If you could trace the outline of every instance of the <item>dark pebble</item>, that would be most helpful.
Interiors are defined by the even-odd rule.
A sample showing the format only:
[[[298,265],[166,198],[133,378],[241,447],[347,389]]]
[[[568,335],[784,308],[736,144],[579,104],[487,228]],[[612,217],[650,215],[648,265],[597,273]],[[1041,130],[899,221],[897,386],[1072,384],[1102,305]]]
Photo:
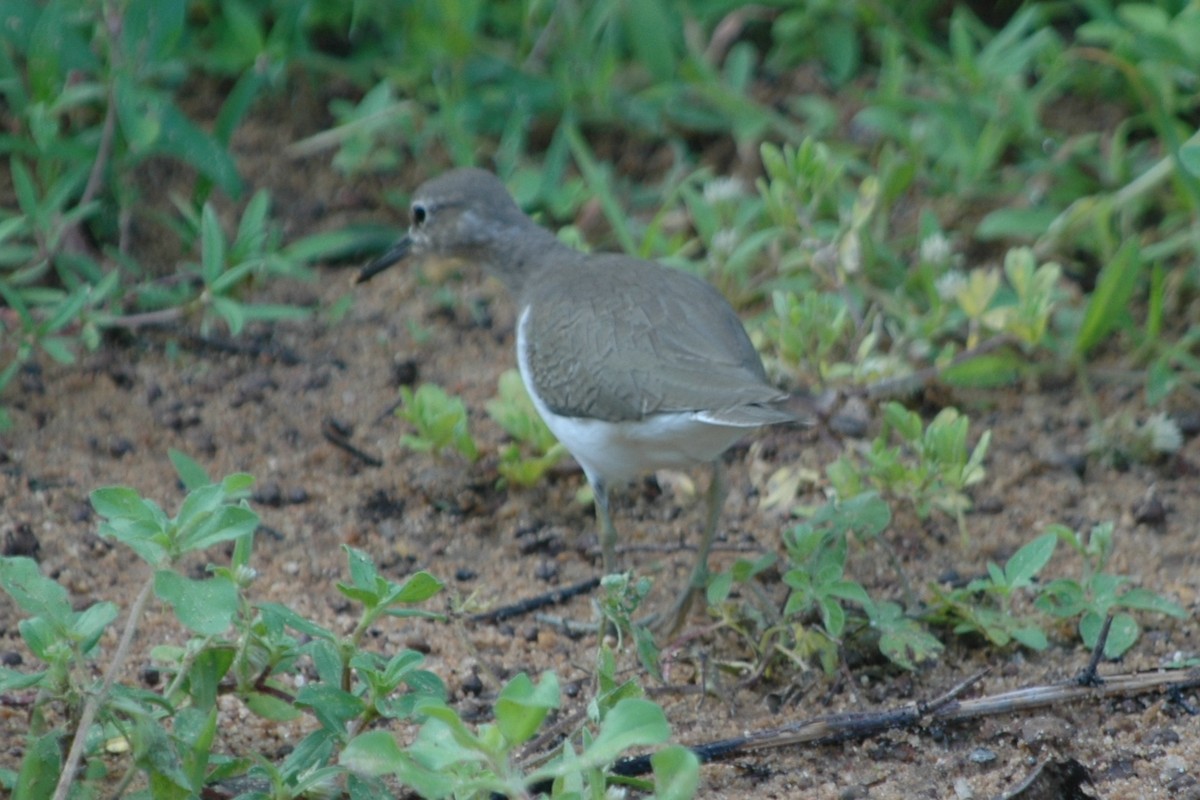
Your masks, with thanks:
[[[411,387],[417,382],[419,375],[418,363],[414,359],[407,358],[394,361],[391,370],[391,386],[398,387],[404,386]]]
[[[4,534],[2,553],[5,556],[25,556],[36,560],[40,553],[40,541],[28,523],[18,523],[15,527]]]
[[[462,692],[467,695],[476,696],[480,695],[484,688],[483,684],[477,674],[472,673],[463,679],[460,687]]]

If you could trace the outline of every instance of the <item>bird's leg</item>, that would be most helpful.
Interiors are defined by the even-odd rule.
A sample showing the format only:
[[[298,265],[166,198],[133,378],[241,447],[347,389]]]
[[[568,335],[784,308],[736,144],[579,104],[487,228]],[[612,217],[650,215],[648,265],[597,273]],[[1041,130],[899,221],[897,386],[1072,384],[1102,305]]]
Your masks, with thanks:
[[[602,567],[605,575],[613,574],[618,572],[616,554],[617,534],[611,517],[609,493],[607,485],[600,479],[589,476],[589,480],[592,486],[597,516],[600,528],[599,532],[602,557]]]
[[[682,626],[696,597],[701,595],[705,592],[709,578],[708,557],[715,540],[720,516],[728,490],[727,476],[723,461],[718,457],[712,464],[712,475],[706,497],[706,515],[705,526],[697,555],[697,559],[687,586],[677,600],[671,613],[660,620],[663,624],[659,628],[669,635],[678,631]]]

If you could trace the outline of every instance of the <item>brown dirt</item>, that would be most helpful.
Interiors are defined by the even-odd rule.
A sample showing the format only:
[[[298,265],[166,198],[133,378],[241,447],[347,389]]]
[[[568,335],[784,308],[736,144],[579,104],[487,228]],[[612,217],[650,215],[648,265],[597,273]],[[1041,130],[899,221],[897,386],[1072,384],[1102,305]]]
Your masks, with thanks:
[[[590,577],[598,570],[592,511],[574,500],[584,480],[578,470],[561,470],[533,490],[497,490],[494,455],[474,464],[405,451],[398,442],[405,425],[387,413],[407,372],[464,397],[483,453],[494,453],[504,436],[483,411],[502,371],[512,366],[512,308],[497,285],[469,279],[449,284],[458,301],[449,313],[433,304],[433,285],[418,272],[390,272],[355,292],[345,270],[324,269],[315,284],[278,288],[274,301],[317,297],[323,309],[352,291],[355,304],[344,317],[260,330],[262,341],[291,350],[300,360],[290,365],[268,355],[230,355],[145,331],[86,358],[79,366],[28,371],[6,397],[16,425],[0,437],[0,536],[33,535],[43,570],[67,587],[78,607],[107,599],[127,607],[148,572],[128,551],[99,538],[87,494],[101,485],[128,484],[174,513],[182,496],[166,454],[169,447],[189,452],[215,476],[241,470],[257,475],[264,532],[256,541],[254,598],[277,601],[344,631],[355,615],[333,586],[346,573],[342,544],[364,548],[393,579],[424,568],[448,582],[433,608],[448,611],[454,597],[493,607]],[[1089,417],[1072,384],[939,398],[936,405],[956,403],[973,418],[973,433],[992,428],[993,444],[967,545],[949,521],[900,514],[886,536],[915,586],[949,575],[975,576],[1056,521],[1080,528],[1111,518],[1117,527],[1117,552],[1110,568],[1195,610],[1199,594],[1200,438],[1169,464],[1120,471],[1089,463],[1082,478],[1067,466],[1082,450]],[[1100,797],[1200,797],[1200,719],[1168,697],[1148,696],[1125,700],[1083,702],[969,724],[936,726],[829,746],[792,747],[704,767],[703,797],[992,797],[1013,788],[1040,760],[1072,758],[1085,765]],[[875,662],[849,666],[836,679],[796,667],[777,668],[768,679],[742,687],[736,663],[747,654],[731,636],[706,634],[699,614],[670,656],[668,686],[657,691],[681,743],[700,743],[761,730],[818,714],[879,709],[934,697],[979,669],[989,669],[978,694],[1061,680],[1078,672],[1089,656],[1069,629],[1057,630],[1048,651],[1002,650],[951,637],[942,660],[911,675]],[[525,618],[499,625],[382,621],[369,646],[427,648],[429,666],[445,679],[464,717],[486,717],[499,684],[518,671],[558,670],[571,709],[590,697],[595,640],[571,638],[548,624]],[[758,508],[768,475],[783,464],[820,471],[845,445],[819,432],[774,428],[734,454],[719,565],[735,557],[733,549],[779,550],[785,516]],[[626,563],[655,579],[664,597],[682,582],[692,552],[674,546],[697,533],[700,511],[684,481],[666,474],[637,486],[617,502]],[[364,204],[320,165],[280,166],[277,142],[290,131],[273,128],[271,136],[242,135],[243,163],[252,185],[271,185],[297,231]],[[1198,653],[1196,622],[1143,616],[1144,636],[1122,662],[1102,670],[1146,670]],[[266,726],[229,700],[218,746],[223,752],[283,755],[303,730]],[[146,646],[186,638],[167,613],[153,607],[141,626],[129,680],[147,663]],[[890,566],[870,550],[854,558],[850,573],[879,597],[900,597]],[[351,426],[355,443],[383,458],[384,468],[369,468],[322,438],[322,424],[331,419]],[[24,709],[0,705],[1,764],[14,766],[20,754]],[[1102,411],[1140,410],[1137,387],[1109,384],[1098,396]],[[14,606],[0,596],[0,651],[23,654]],[[1152,488],[1166,509],[1159,524],[1138,523],[1133,511]],[[587,597],[555,611],[571,619],[592,619]],[[307,185],[329,187],[325,217]],[[690,690],[703,676],[713,690],[704,697]],[[777,581],[762,588],[777,600],[783,596]],[[819,502],[819,486],[797,500]],[[534,536],[546,539],[542,548],[521,545]]]

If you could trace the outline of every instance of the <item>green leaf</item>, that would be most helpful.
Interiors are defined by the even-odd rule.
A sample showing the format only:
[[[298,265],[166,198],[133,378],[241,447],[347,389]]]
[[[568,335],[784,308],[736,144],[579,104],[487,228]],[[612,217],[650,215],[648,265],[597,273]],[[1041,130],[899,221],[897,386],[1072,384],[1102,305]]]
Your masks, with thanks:
[[[593,766],[601,766],[612,762],[624,751],[631,748],[659,744],[670,736],[670,727],[662,710],[657,704],[645,699],[632,698],[620,700],[607,714],[596,737],[581,755],[586,763]]]
[[[188,119],[173,103],[165,102],[160,109],[162,132],[153,151],[173,156],[207,177],[230,197],[237,198],[242,190],[242,182],[232,157],[215,138],[204,132]]]
[[[622,4],[627,14],[627,33],[631,41],[638,63],[645,66],[657,81],[667,81],[673,76],[676,66],[675,32],[679,29],[667,15],[666,5],[656,0],[647,0]]]
[[[186,0],[129,0],[122,11],[121,22],[122,44],[124,55],[130,65],[142,71],[149,72],[172,53],[184,30]]]
[[[1084,356],[1107,337],[1117,326],[1127,319],[1134,288],[1144,265],[1140,257],[1136,239],[1130,237],[1118,250],[1110,262],[1103,267],[1085,311],[1083,320],[1077,333],[1074,349],[1077,355]]]
[[[711,607],[716,606],[722,603],[728,598],[733,586],[734,578],[732,572],[727,571],[716,574],[709,581],[706,591],[707,604]]]
[[[696,754],[689,749],[679,745],[673,745],[655,753],[650,757],[654,776],[654,793],[656,800],[689,800],[697,795],[700,779],[700,763]]]
[[[66,628],[72,613],[67,590],[53,580],[42,575],[38,563],[29,557],[0,557],[0,585],[13,599],[22,610],[33,616],[43,616]]]
[[[39,341],[40,348],[57,363],[65,365],[73,364],[76,358],[74,350],[76,341],[60,337],[43,337]]]
[[[890,525],[892,518],[890,507],[876,492],[867,492],[831,506],[830,510],[836,514],[837,530],[852,531],[866,539],[872,538],[883,532]]]
[[[1052,532],[1044,534],[1021,547],[1009,560],[1005,566],[1004,575],[1005,582],[1009,588],[1020,588],[1030,585],[1032,578],[1050,561],[1058,541],[1057,535]]]
[[[1127,609],[1150,611],[1164,614],[1176,618],[1182,619],[1187,618],[1187,611],[1181,606],[1166,598],[1147,589],[1132,589],[1119,596],[1118,600],[1119,604]]]
[[[974,357],[960,363],[951,365],[942,371],[941,376],[949,385],[962,388],[993,388],[1010,385],[1016,382],[1020,376],[1022,366],[1029,363],[1014,353],[993,353]]]
[[[351,693],[327,684],[309,684],[299,691],[295,698],[295,703],[298,707],[310,709],[324,728],[332,733],[344,732],[347,724],[362,714],[366,707],[363,700]]]
[[[128,76],[122,76],[117,78],[114,84],[114,100],[118,119],[130,152],[136,155],[149,154],[162,133],[161,106],[165,101],[162,95],[140,86]]]
[[[259,517],[255,512],[246,507],[226,505],[211,515],[199,525],[186,531],[185,535],[181,536],[178,542],[179,554],[202,550],[217,544],[251,534],[255,531],[259,523]]]
[[[192,491],[212,483],[206,471],[194,460],[183,452],[173,448],[168,448],[168,456],[178,475],[187,490]]]
[[[205,284],[210,287],[215,283],[225,269],[225,238],[215,209],[211,203],[205,203],[202,209],[200,228],[201,250],[201,273]]]
[[[536,687],[526,673],[520,673],[508,682],[501,691],[495,705],[496,724],[508,743],[515,746],[526,742],[539,728],[549,711],[560,706],[559,685],[555,672],[545,672]]]
[[[286,722],[295,720],[303,716],[303,712],[295,708],[291,701],[283,699],[272,694],[255,691],[248,694],[245,698],[246,706],[255,714],[265,719],[277,722]]]
[[[382,730],[373,730],[355,736],[346,746],[338,758],[339,763],[359,774],[374,776],[381,776],[391,774],[399,769],[404,758],[401,750],[394,737],[390,732]]]
[[[274,623],[285,625],[311,637],[331,642],[336,640],[337,636],[333,632],[301,615],[284,605],[276,603],[261,603],[257,605],[264,618]]]
[[[171,570],[158,570],[155,575],[155,591],[157,596],[173,608],[181,623],[198,634],[209,636],[220,634],[228,629],[238,608],[238,593],[236,585],[229,579],[218,577],[201,580],[192,580]]]
[[[385,731],[369,731],[358,735],[348,743],[339,756],[338,763],[358,774],[372,776],[395,775],[404,786],[410,787],[423,797],[436,799],[452,795],[457,784],[454,774],[441,774],[416,758],[426,730],[424,726],[415,744],[407,751],[401,750],[392,735]],[[426,748],[426,752],[440,751],[443,755],[459,752],[452,741],[444,748]]]
[[[372,559],[367,553],[361,550],[344,544],[342,549],[346,552],[352,582],[354,587],[374,592],[378,591],[378,585],[380,577]]]
[[[62,769],[61,759],[63,751],[59,743],[60,733],[57,729],[25,743],[25,752],[12,796],[12,800],[43,800],[52,796]]]
[[[975,229],[975,237],[982,241],[992,241],[1004,239],[1033,240],[1045,234],[1058,215],[1058,211],[1054,209],[1038,208],[1028,209],[1001,208],[986,215]]]
[[[1040,628],[1033,626],[1014,628],[1010,631],[1012,638],[1021,644],[1029,648],[1037,651],[1041,651],[1047,648],[1049,643],[1045,634]]]
[[[76,614],[71,627],[71,636],[81,643],[83,652],[87,653],[93,648],[104,631],[118,616],[118,607],[112,602],[99,602],[90,606],[83,611]]]
[[[211,646],[198,653],[188,672],[188,693],[195,707],[201,709],[214,708],[218,697],[220,683],[234,662],[237,652],[232,646],[221,647]]]
[[[19,672],[5,667],[0,667],[0,692],[13,692],[37,687],[49,675],[47,670],[28,673]]]
[[[1181,167],[1193,176],[1200,178],[1200,144],[1183,145],[1178,152],[1178,159]]]
[[[423,571],[419,571],[406,579],[396,592],[388,597],[388,603],[416,604],[426,601],[442,590],[444,584],[430,573]]]

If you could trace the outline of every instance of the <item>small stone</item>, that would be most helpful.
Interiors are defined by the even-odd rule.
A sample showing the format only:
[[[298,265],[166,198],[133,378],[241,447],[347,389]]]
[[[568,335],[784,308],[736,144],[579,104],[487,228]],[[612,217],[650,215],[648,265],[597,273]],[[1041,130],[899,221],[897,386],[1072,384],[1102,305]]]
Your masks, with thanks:
[[[278,483],[274,481],[265,481],[260,487],[252,496],[253,501],[259,504],[277,508],[283,504],[283,493]]]
[[[391,373],[391,385],[396,388],[403,386],[410,387],[416,384],[419,374],[418,364],[415,359],[410,358],[396,359],[392,364]]]
[[[973,750],[969,756],[970,761],[977,764],[987,764],[997,760],[997,754],[988,748],[980,747]]]
[[[546,582],[552,581],[558,577],[559,571],[557,562],[543,558],[539,563],[535,569],[534,576],[540,580]]]
[[[1020,730],[1020,739],[1027,747],[1036,748],[1046,745],[1062,744],[1068,742],[1072,735],[1072,726],[1061,718],[1049,715],[1040,715],[1024,721]]]
[[[461,691],[465,694],[473,696],[477,696],[481,694],[484,688],[483,684],[478,675],[474,673],[472,673],[464,678],[460,686]]]
[[[17,524],[15,528],[4,533],[3,544],[0,554],[4,556],[22,556],[38,560],[41,549],[40,541],[28,523],[23,522]]]
[[[1166,521],[1168,509],[1159,496],[1155,485],[1151,485],[1141,500],[1135,503],[1131,509],[1135,522],[1156,527],[1162,526]]]

